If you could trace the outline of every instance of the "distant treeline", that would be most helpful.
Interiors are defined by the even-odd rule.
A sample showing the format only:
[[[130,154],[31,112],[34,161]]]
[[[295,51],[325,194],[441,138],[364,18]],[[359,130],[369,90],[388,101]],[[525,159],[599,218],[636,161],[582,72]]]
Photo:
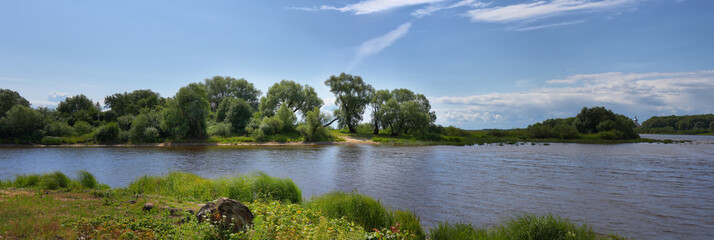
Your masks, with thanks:
[[[51,144],[74,143],[139,143],[207,139],[213,137],[231,137],[242,136],[245,141],[299,140],[314,141],[326,141],[334,138],[327,129],[335,121],[339,127],[354,133],[366,109],[371,109],[373,131],[384,131],[390,135],[409,134],[425,135],[433,127],[436,116],[425,96],[406,89],[376,90],[359,76],[342,73],[328,78],[324,83],[335,96],[338,109],[331,114],[319,110],[324,103],[312,87],[287,80],[283,80],[271,86],[265,95],[245,79],[217,76],[184,86],[172,97],[165,98],[150,90],[136,90],[132,92],[116,93],[103,99],[106,110],[101,105],[82,94],[66,98],[54,109],[44,107],[30,108],[30,103],[16,92],[8,89],[0,89],[0,143],[36,143]]]
[[[632,120],[623,115],[614,113],[610,110],[600,107],[588,108],[584,107],[579,114],[573,117],[562,119],[550,119],[529,126],[526,130],[530,138],[578,139],[584,135],[595,135],[598,139],[609,140],[636,139],[641,137],[634,131],[635,124]]]
[[[706,114],[702,115],[672,116],[653,117],[643,122],[641,128],[637,130],[642,133],[689,134],[695,134],[710,133],[714,132],[714,114]]]

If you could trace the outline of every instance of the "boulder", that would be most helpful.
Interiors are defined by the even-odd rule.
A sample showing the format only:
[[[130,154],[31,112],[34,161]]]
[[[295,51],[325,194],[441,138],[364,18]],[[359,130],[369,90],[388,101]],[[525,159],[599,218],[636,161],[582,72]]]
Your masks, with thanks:
[[[154,208],[155,208],[155,205],[153,203],[149,202],[148,202],[143,206],[143,210],[145,211],[149,211]]]
[[[251,225],[254,217],[251,211],[239,201],[223,197],[214,202],[210,202],[200,208],[196,216],[200,222],[208,220],[224,229],[229,229],[235,232],[241,231]]]

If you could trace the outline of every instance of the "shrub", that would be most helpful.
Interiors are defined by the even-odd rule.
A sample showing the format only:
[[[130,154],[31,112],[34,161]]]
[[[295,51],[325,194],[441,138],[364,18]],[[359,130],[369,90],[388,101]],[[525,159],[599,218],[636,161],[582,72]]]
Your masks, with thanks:
[[[328,140],[332,138],[328,131],[323,124],[327,118],[325,114],[321,113],[320,108],[316,108],[311,111],[307,112],[305,119],[305,123],[297,128],[298,132],[304,137],[306,141],[323,141]]]
[[[95,138],[98,142],[103,143],[117,143],[119,140],[120,129],[117,123],[115,122],[111,122],[99,128],[99,129],[95,134]]]
[[[447,136],[448,136],[467,137],[471,135],[469,132],[459,128],[453,126],[449,126],[444,128],[443,129],[443,134]]]
[[[266,135],[271,135],[282,132],[282,127],[283,129],[284,124],[281,120],[276,117],[264,117],[260,125],[259,124],[259,129],[263,131]]]
[[[507,134],[506,131],[495,129],[491,130],[490,130],[486,133],[488,136],[497,137],[506,137]]]
[[[348,221],[353,221],[365,229],[380,229],[389,226],[390,218],[388,211],[377,201],[368,196],[353,192],[349,193],[341,192],[331,192],[318,197],[313,197],[310,201],[305,204],[307,208],[319,210],[322,215],[329,218],[339,218],[344,216]]]
[[[117,118],[117,122],[119,126],[122,130],[127,131],[131,128],[134,121],[135,121],[135,117],[132,115],[128,114],[128,115],[121,116]]]
[[[511,219],[496,229],[496,238],[525,239],[598,239],[593,231],[586,225],[577,225],[570,222],[566,219],[562,219],[551,215],[538,216],[534,215],[523,215]]]
[[[90,124],[84,121],[78,121],[74,123],[73,127],[75,131],[76,134],[81,136],[82,135],[86,134],[91,133],[94,129]]]
[[[600,139],[609,140],[614,140],[621,139],[621,137],[622,133],[620,131],[616,130],[610,130],[608,131],[602,131],[597,134]]]
[[[57,137],[70,136],[74,134],[74,129],[66,123],[64,122],[55,121],[45,126],[45,135],[48,136],[53,136]]]
[[[207,131],[210,136],[216,136],[227,137],[232,135],[232,127],[231,123],[227,122],[220,122],[218,123],[214,123],[209,125]]]
[[[47,137],[43,137],[41,141],[41,144],[46,145],[58,145],[62,144],[62,138],[58,137],[50,136],[45,136]]]

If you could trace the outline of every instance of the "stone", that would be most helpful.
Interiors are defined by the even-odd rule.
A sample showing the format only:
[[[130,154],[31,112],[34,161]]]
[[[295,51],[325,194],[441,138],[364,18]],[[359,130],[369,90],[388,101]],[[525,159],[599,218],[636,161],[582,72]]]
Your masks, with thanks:
[[[149,211],[153,209],[154,207],[155,209],[155,205],[153,203],[149,202],[145,203],[145,204],[142,209],[145,211]]]
[[[251,211],[239,201],[223,197],[215,201],[215,203],[211,202],[208,203],[201,208],[196,215],[199,222],[207,220],[219,226],[224,229],[229,229],[234,232],[240,231],[251,225],[254,217]]]

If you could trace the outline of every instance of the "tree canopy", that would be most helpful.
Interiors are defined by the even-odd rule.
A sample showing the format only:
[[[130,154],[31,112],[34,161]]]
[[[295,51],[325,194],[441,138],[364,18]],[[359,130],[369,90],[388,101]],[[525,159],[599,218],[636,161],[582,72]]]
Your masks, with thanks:
[[[165,103],[165,99],[161,97],[159,93],[154,92],[148,89],[144,90],[136,90],[130,93],[125,92],[123,93],[117,93],[111,96],[107,96],[104,100],[105,105],[111,109],[117,116],[123,116],[128,114],[135,115],[139,115],[142,109],[152,109]]]
[[[68,123],[72,125],[77,121],[83,121],[91,123],[99,119],[99,115],[100,111],[99,106],[94,104],[91,100],[84,95],[80,94],[66,99],[58,104],[57,111],[60,115],[66,119]]]
[[[260,110],[264,116],[272,116],[280,106],[284,105],[294,112],[300,111],[304,118],[309,110],[310,111],[316,107],[320,107],[323,105],[323,101],[317,95],[313,87],[307,85],[302,85],[293,81],[283,80],[282,81],[271,86],[268,90],[266,96],[261,98],[260,103]]]
[[[378,119],[378,123],[384,128],[389,128],[392,135],[397,135],[411,131],[426,130],[436,119],[436,115],[432,110],[428,100],[423,94],[416,94],[407,89],[394,89],[390,94],[381,90],[374,96],[381,95],[378,100],[373,101],[373,105],[379,104],[380,106],[374,108],[379,110],[373,113],[374,118]]]
[[[206,137],[206,120],[210,107],[207,98],[207,93],[204,87],[196,83],[192,83],[187,86],[181,88],[177,93],[173,99],[170,99],[168,106],[163,113],[164,118],[161,124],[162,129],[170,134],[175,138],[181,138],[185,137],[193,139]]]
[[[4,117],[7,112],[14,106],[19,104],[26,107],[30,107],[30,103],[24,98],[20,96],[18,92],[8,89],[0,89],[0,118]]]
[[[346,126],[352,134],[355,132],[355,126],[361,121],[366,105],[370,103],[373,90],[372,86],[364,82],[360,76],[353,76],[342,72],[338,77],[333,75],[324,82],[329,87],[331,92],[336,96],[335,104],[339,106],[339,110],[335,112],[335,116],[339,121],[341,126]]]
[[[215,111],[215,107],[222,102],[224,98],[228,97],[233,98],[239,98],[244,100],[250,104],[253,109],[257,109],[259,104],[259,96],[261,95],[261,91],[255,88],[253,84],[242,78],[238,79],[227,76],[216,76],[204,80],[204,85],[207,92],[207,100],[214,106],[212,110]]]

